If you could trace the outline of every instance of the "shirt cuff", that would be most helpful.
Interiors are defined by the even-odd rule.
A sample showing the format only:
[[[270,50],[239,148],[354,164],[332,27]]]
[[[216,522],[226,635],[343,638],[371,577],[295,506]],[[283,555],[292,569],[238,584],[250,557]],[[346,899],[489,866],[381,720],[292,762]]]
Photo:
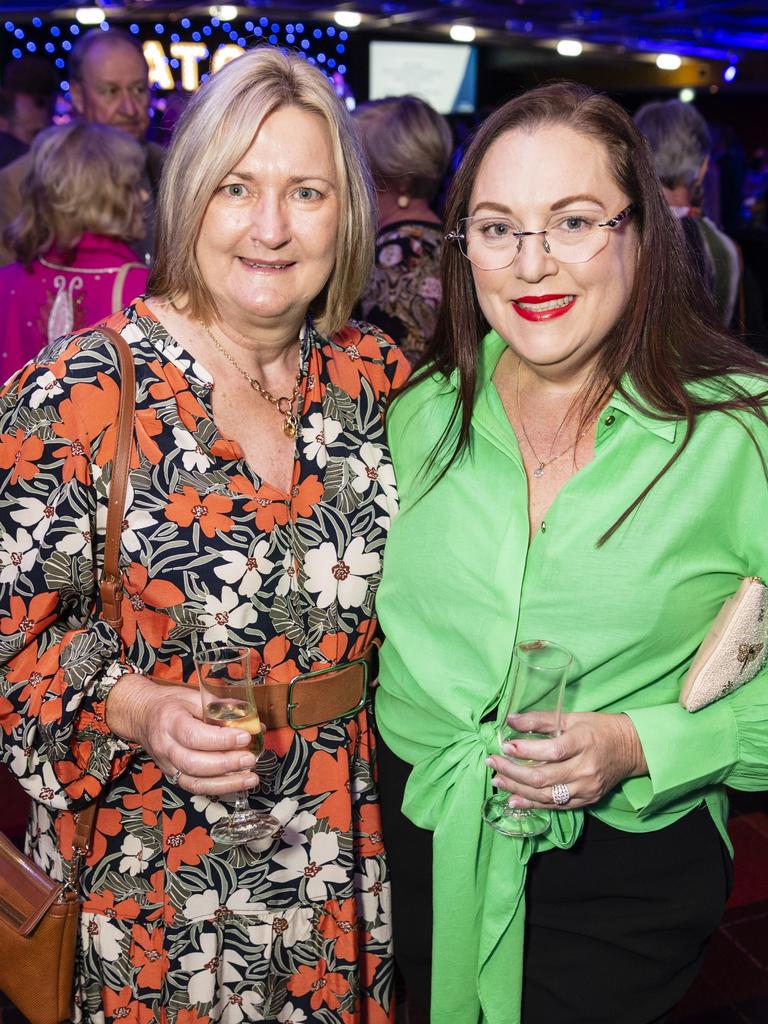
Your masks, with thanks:
[[[648,768],[647,776],[626,780],[622,787],[625,795],[637,812],[648,813],[658,811],[682,796],[723,781],[738,758],[739,743],[736,723],[733,712],[727,702],[719,701],[694,713],[686,712],[678,703],[624,711],[636,728]]]

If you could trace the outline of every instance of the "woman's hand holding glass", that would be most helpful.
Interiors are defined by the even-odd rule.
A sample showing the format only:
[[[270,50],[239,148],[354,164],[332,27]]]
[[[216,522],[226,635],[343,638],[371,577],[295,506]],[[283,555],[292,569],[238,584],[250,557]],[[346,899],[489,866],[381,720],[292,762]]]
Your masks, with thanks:
[[[560,735],[545,739],[516,738],[502,744],[506,757],[494,756],[487,760],[495,772],[493,783],[506,797],[514,812],[556,808],[552,787],[567,786],[567,807],[574,808],[594,805],[626,778],[647,774],[647,767],[638,735],[628,715],[605,713],[569,713],[561,716]],[[509,723],[518,733],[543,732],[547,727],[549,717],[534,712],[510,716]]]
[[[252,737],[247,731],[238,729],[221,729],[204,722],[199,692],[195,689],[157,684],[147,677],[135,674],[125,674],[113,687],[108,697],[106,709],[107,724],[115,735],[144,749],[165,775],[173,779],[178,771],[177,785],[191,793],[218,796],[258,785],[259,779],[253,770],[258,759],[250,749]]]

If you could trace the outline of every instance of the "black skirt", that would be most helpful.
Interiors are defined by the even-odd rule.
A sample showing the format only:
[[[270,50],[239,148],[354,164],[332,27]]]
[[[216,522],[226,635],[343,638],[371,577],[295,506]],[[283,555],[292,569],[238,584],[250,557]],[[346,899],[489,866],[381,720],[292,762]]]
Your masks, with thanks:
[[[551,850],[532,858],[526,884],[526,920],[522,1024],[650,1024],[662,1021],[690,986],[698,971],[709,939],[720,920],[732,881],[731,861],[708,811],[703,805],[668,827],[654,832],[628,833],[613,829],[587,813],[582,835],[571,850]],[[428,1020],[432,934],[432,834],[413,825],[399,811],[410,768],[379,741],[379,774],[385,843],[391,871],[395,957],[413,1005]]]

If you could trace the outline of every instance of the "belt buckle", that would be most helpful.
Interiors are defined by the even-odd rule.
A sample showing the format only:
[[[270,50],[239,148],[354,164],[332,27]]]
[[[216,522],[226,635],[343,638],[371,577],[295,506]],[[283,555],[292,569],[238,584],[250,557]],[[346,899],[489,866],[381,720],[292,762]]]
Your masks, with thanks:
[[[339,671],[340,669],[359,665],[363,667],[363,683],[361,697],[358,703],[351,709],[331,719],[324,719],[323,722],[338,721],[353,717],[360,712],[367,703],[369,684],[369,675],[368,664],[364,656],[344,663],[342,666],[334,665],[297,675],[289,682],[287,697],[287,717],[289,726],[295,731],[321,724],[320,722],[307,723],[299,726],[294,722],[293,711],[300,705],[293,700],[293,690],[295,685],[306,680]]]

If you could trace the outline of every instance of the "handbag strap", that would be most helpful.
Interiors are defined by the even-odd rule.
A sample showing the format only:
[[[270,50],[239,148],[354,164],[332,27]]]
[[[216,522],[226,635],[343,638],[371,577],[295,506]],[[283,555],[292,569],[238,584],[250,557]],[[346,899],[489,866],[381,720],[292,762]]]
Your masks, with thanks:
[[[116,443],[109,492],[104,558],[100,581],[100,592],[103,618],[118,631],[122,625],[121,607],[123,592],[122,575],[119,569],[119,551],[127,488],[134,424],[136,382],[134,361],[129,345],[119,333],[102,324],[98,330],[114,344],[118,355],[121,376]],[[90,850],[98,803],[96,801],[76,815],[73,845],[74,855],[67,884],[75,889],[80,868]]]

